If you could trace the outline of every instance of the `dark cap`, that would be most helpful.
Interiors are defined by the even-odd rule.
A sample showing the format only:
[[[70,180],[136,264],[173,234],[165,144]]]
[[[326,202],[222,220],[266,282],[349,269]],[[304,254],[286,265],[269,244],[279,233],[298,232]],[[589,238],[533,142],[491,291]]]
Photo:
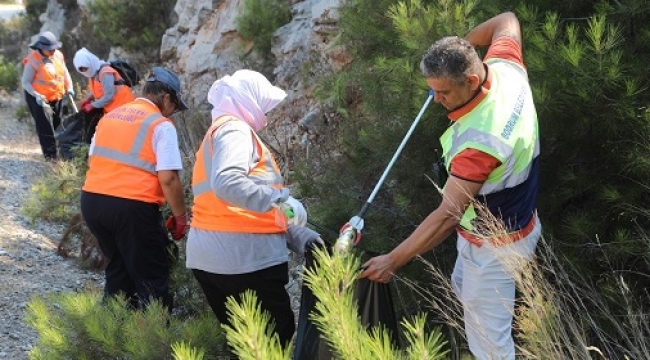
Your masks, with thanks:
[[[181,95],[180,81],[177,75],[173,72],[165,68],[159,67],[154,67],[151,72],[151,73],[147,79],[147,82],[159,81],[167,85],[174,91],[179,104],[179,111],[187,110],[188,107],[182,98]]]
[[[56,36],[50,31],[46,31],[39,34],[34,42],[33,42],[28,46],[32,49],[50,50],[54,50],[58,49],[62,46],[61,42],[57,40]]]

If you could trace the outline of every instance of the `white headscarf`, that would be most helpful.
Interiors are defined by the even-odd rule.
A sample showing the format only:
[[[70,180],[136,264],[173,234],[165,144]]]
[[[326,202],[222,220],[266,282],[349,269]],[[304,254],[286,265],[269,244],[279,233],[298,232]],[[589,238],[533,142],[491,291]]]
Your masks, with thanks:
[[[238,70],[231,76],[227,75],[215,81],[209,90],[207,100],[213,105],[212,116],[213,121],[219,117],[225,115],[232,115],[246,122],[253,130],[258,131],[264,128],[267,124],[267,119],[266,114],[278,105],[287,95],[285,91],[273,85],[260,73],[250,70]]]
[[[79,72],[83,75],[89,78],[95,75],[99,70],[102,62],[97,56],[93,54],[84,47],[77,51],[74,57],[73,61],[75,68]],[[79,71],[79,67],[85,67],[89,69],[83,72]]]

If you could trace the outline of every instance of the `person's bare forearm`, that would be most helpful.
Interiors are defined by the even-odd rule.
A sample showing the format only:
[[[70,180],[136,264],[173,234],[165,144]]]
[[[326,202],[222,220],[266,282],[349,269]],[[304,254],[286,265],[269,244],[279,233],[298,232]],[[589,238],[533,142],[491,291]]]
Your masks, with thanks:
[[[416,229],[411,235],[393,250],[390,254],[398,268],[400,268],[414,258],[419,255],[438,246],[443,241],[452,233],[458,223],[458,219],[450,214],[445,214],[442,209],[438,209],[430,214]]]
[[[168,204],[174,216],[181,216],[187,212],[184,200],[184,193],[181,181],[176,171],[174,170],[159,171],[159,178],[162,189]]]
[[[474,46],[487,46],[491,44],[493,40],[501,36],[506,36],[511,37],[520,43],[521,43],[520,25],[517,18],[513,12],[505,12],[494,17],[478,25],[469,32],[464,38]]]

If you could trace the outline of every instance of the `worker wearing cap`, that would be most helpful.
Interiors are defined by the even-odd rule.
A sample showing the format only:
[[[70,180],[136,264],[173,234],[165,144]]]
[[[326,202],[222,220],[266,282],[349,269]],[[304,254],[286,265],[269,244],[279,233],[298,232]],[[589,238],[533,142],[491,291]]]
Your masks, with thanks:
[[[28,46],[33,50],[22,61],[24,68],[21,82],[25,93],[25,99],[29,110],[35,122],[37,132],[43,155],[47,160],[57,160],[57,149],[54,131],[60,124],[61,99],[68,93],[74,95],[73,84],[69,73],[66,67],[64,57],[60,50],[62,44],[52,32],[46,31],[36,35],[36,39]],[[51,120],[49,120],[46,111],[51,112]]]
[[[187,106],[181,97],[180,81],[177,75],[165,68],[154,67],[144,86],[142,96],[108,113],[100,120],[89,150],[89,166],[81,196],[81,210],[88,227],[96,238],[103,253],[110,261],[105,270],[106,281],[104,292],[105,297],[121,294],[125,295],[134,308],[141,308],[154,299],[158,299],[170,310],[172,305],[169,284],[170,265],[167,250],[168,238],[163,223],[160,207],[167,202],[173,214],[170,220],[172,237],[179,241],[189,229],[182,185],[178,173],[182,168],[176,130],[173,123],[168,117],[178,111],[186,110]]]

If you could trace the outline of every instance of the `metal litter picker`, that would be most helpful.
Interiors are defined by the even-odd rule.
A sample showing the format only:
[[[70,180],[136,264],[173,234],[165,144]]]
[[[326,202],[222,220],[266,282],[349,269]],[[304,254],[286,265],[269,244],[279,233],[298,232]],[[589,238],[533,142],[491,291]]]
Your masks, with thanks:
[[[355,282],[354,297],[358,306],[359,321],[368,328],[380,325],[385,329],[389,330],[389,337],[392,345],[399,346],[398,329],[398,323],[395,313],[389,284],[375,282],[365,279],[360,279]],[[322,337],[318,328],[311,320],[310,314],[318,301],[308,286],[303,285],[300,304],[300,308],[293,360],[331,360],[336,358],[328,344]],[[434,94],[431,90],[427,99],[369,198],[358,214],[342,227],[332,251],[340,256],[344,256],[359,242],[364,224],[363,217],[379,190],[386,177],[421,118],[424,112],[433,98]],[[305,268],[310,269],[314,264],[312,249],[308,249],[305,255]],[[308,222],[314,227],[324,228],[312,222]],[[292,214],[285,212],[288,217]]]
[[[334,250],[339,254],[347,254],[353,246],[357,245],[361,238],[362,234],[361,232],[364,226],[364,222],[363,217],[374,199],[386,178],[389,172],[398,158],[420,120],[424,112],[427,108],[434,96],[434,91],[430,89],[429,95],[395,153],[383,173],[370,196],[357,215],[354,216],[341,228],[339,236],[334,246]]]

